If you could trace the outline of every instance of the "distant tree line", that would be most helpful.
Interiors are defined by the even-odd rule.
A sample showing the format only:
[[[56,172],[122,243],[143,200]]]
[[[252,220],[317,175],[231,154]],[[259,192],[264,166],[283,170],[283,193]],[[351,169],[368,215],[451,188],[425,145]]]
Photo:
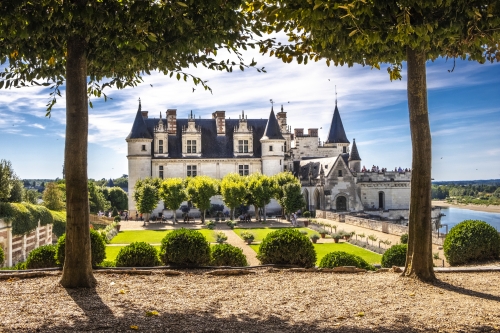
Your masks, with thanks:
[[[470,184],[464,184],[432,185],[432,199],[446,200],[453,202],[468,204],[499,205],[500,203],[500,183],[474,183]]]

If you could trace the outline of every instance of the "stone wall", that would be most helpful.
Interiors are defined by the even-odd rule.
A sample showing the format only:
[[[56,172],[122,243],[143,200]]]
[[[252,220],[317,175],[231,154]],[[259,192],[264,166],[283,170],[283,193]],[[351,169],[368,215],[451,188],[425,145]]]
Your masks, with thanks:
[[[353,225],[364,228],[399,236],[403,234],[408,233],[408,226],[404,225],[396,224],[389,222],[380,221],[358,217],[345,214],[341,214],[328,211],[324,211],[316,210],[316,217],[335,221]],[[443,245],[444,239],[445,238],[439,237],[438,233],[434,232],[432,234],[432,240],[433,244],[439,245]]]
[[[0,220],[0,245],[3,249],[5,253],[5,259],[4,266],[12,266],[26,259],[29,253],[36,248],[43,245],[52,244],[52,225],[50,224],[43,226],[38,225],[36,229],[28,234],[22,235],[12,235],[12,229],[9,223],[1,219]]]

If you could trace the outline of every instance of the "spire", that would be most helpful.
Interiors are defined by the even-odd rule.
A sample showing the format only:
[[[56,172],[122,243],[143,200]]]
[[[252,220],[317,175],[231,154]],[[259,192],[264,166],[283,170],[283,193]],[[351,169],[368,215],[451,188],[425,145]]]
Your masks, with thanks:
[[[284,112],[283,107],[283,105],[281,105],[281,112]]]
[[[349,143],[348,139],[347,139],[340,115],[337,105],[335,105],[335,108],[327,139],[326,143]]]
[[[139,102],[139,107],[138,108],[139,112],[140,112],[142,108],[141,105],[141,101],[140,96],[138,100]]]
[[[280,128],[272,107],[271,111],[262,139],[275,139],[284,140],[283,136],[282,136]]]
[[[140,99],[139,100],[139,105],[133,125],[133,126],[130,133],[127,138],[128,139],[136,139],[141,138],[152,139],[152,137],[148,129],[142,114]]]
[[[352,161],[361,161],[361,160],[356,144],[355,139],[353,139],[353,143],[349,159],[347,160]]]

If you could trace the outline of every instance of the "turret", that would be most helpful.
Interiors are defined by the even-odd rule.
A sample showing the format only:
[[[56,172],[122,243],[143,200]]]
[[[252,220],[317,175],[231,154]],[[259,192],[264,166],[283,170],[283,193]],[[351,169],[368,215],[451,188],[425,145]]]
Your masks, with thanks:
[[[260,139],[262,152],[262,173],[269,176],[276,174],[283,171],[285,148],[284,146],[286,141],[283,136],[272,106],[270,115],[262,138]]]
[[[353,143],[352,147],[348,161],[348,165],[350,169],[356,172],[360,172],[361,168],[360,166],[361,164],[361,160],[356,144],[355,139],[353,139]]]
[[[348,149],[350,141],[347,138],[336,102],[333,116],[328,135],[327,139],[324,146],[327,147],[335,147],[339,148],[339,153],[349,153]]]
[[[126,139],[128,146],[128,153],[127,157],[128,161],[129,174],[128,191],[132,194],[136,181],[146,177],[151,177],[151,170],[152,148],[153,137],[148,128],[146,122],[148,111],[141,111],[141,103],[139,99],[139,107],[130,133]],[[129,195],[129,206],[130,214],[135,211],[135,201],[133,200],[133,196],[134,195]]]

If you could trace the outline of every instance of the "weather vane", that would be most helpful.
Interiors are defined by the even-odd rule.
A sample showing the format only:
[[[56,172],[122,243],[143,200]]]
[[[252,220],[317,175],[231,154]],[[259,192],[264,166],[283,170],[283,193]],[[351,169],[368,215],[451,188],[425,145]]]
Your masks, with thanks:
[[[270,99],[270,102],[273,106],[274,102],[273,99]]]

